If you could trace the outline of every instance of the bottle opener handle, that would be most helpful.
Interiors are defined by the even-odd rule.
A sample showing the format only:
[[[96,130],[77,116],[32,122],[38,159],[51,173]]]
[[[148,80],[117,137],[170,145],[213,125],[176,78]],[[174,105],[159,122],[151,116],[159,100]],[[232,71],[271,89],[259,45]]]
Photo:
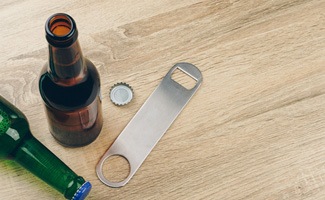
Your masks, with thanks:
[[[96,167],[97,176],[105,185],[112,187],[123,187],[133,176],[154,147],[167,130],[201,85],[202,81],[202,75],[198,68],[189,63],[178,63],[172,67],[159,85],[150,96],[120,134],[108,150],[102,157]],[[103,174],[103,165],[106,159],[115,155],[122,156],[129,162],[130,168],[129,175],[123,181],[117,182],[110,182]],[[195,80],[196,82],[195,86],[191,89],[187,89],[171,78],[172,74],[177,68]]]

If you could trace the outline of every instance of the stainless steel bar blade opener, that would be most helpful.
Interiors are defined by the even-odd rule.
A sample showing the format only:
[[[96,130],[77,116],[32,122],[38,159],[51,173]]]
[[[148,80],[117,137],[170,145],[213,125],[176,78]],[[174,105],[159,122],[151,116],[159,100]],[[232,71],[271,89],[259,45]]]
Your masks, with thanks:
[[[176,118],[201,85],[202,81],[202,75],[198,68],[189,63],[177,63],[172,67],[159,85],[146,101],[103,156],[102,157],[96,167],[97,175],[102,182],[108,186],[113,187],[122,187],[131,179],[148,155]],[[129,162],[130,168],[129,174],[125,180],[118,182],[111,182],[103,175],[103,167],[105,160],[114,155],[122,156]],[[171,78],[172,74],[177,68],[195,80],[196,82],[195,86],[191,89],[187,89]]]

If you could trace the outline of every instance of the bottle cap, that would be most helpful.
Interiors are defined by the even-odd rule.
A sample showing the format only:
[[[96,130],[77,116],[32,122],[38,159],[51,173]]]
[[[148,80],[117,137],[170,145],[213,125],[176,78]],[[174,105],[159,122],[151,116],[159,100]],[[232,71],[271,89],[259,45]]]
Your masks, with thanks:
[[[87,182],[84,183],[77,191],[74,195],[71,200],[84,200],[86,198],[90,191],[92,187],[91,183],[87,181]]]
[[[132,100],[133,96],[133,90],[131,86],[125,83],[121,82],[119,83],[117,83],[112,86],[110,92],[110,98],[113,103],[118,106],[122,106],[127,104]]]

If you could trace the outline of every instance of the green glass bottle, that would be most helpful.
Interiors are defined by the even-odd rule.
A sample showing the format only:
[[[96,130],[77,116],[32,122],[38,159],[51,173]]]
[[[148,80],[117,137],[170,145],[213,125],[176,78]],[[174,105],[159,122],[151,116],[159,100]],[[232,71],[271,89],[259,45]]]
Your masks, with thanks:
[[[33,137],[30,131],[28,122],[24,114],[2,97],[0,95],[0,159],[12,159],[37,176],[63,194],[65,198],[69,199],[78,200],[83,199],[87,196],[91,189],[91,184],[76,174],[65,164],[43,145],[38,140]]]

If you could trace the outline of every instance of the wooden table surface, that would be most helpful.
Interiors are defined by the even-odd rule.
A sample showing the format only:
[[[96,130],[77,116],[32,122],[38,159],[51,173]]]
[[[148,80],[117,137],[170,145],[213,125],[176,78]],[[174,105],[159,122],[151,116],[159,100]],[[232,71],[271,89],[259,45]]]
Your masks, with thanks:
[[[232,0],[210,1],[195,0],[161,1],[144,0],[138,1],[118,1],[106,0],[80,1],[6,0],[0,2],[0,94],[23,111],[28,118],[33,135],[52,151],[78,174],[91,182],[93,187],[88,199],[261,199],[325,199],[325,0]],[[79,32],[79,39],[84,55],[95,64],[101,76],[104,120],[103,130],[96,141],[82,148],[65,148],[58,144],[49,133],[42,103],[38,88],[38,81],[40,70],[48,58],[47,42],[44,36],[44,24],[49,16],[58,12],[66,12],[75,19]],[[124,187],[118,189],[110,188],[101,183],[95,174],[95,166],[101,157],[173,65],[178,62],[190,62],[197,66],[203,73],[203,84],[196,94],[154,149],[130,182]],[[12,161],[0,161],[0,200],[64,199],[62,195]],[[129,83],[134,89],[135,97],[131,103],[123,107],[116,107],[109,100],[110,86],[121,81]],[[121,178],[128,168],[116,158],[111,163],[113,178]]]

